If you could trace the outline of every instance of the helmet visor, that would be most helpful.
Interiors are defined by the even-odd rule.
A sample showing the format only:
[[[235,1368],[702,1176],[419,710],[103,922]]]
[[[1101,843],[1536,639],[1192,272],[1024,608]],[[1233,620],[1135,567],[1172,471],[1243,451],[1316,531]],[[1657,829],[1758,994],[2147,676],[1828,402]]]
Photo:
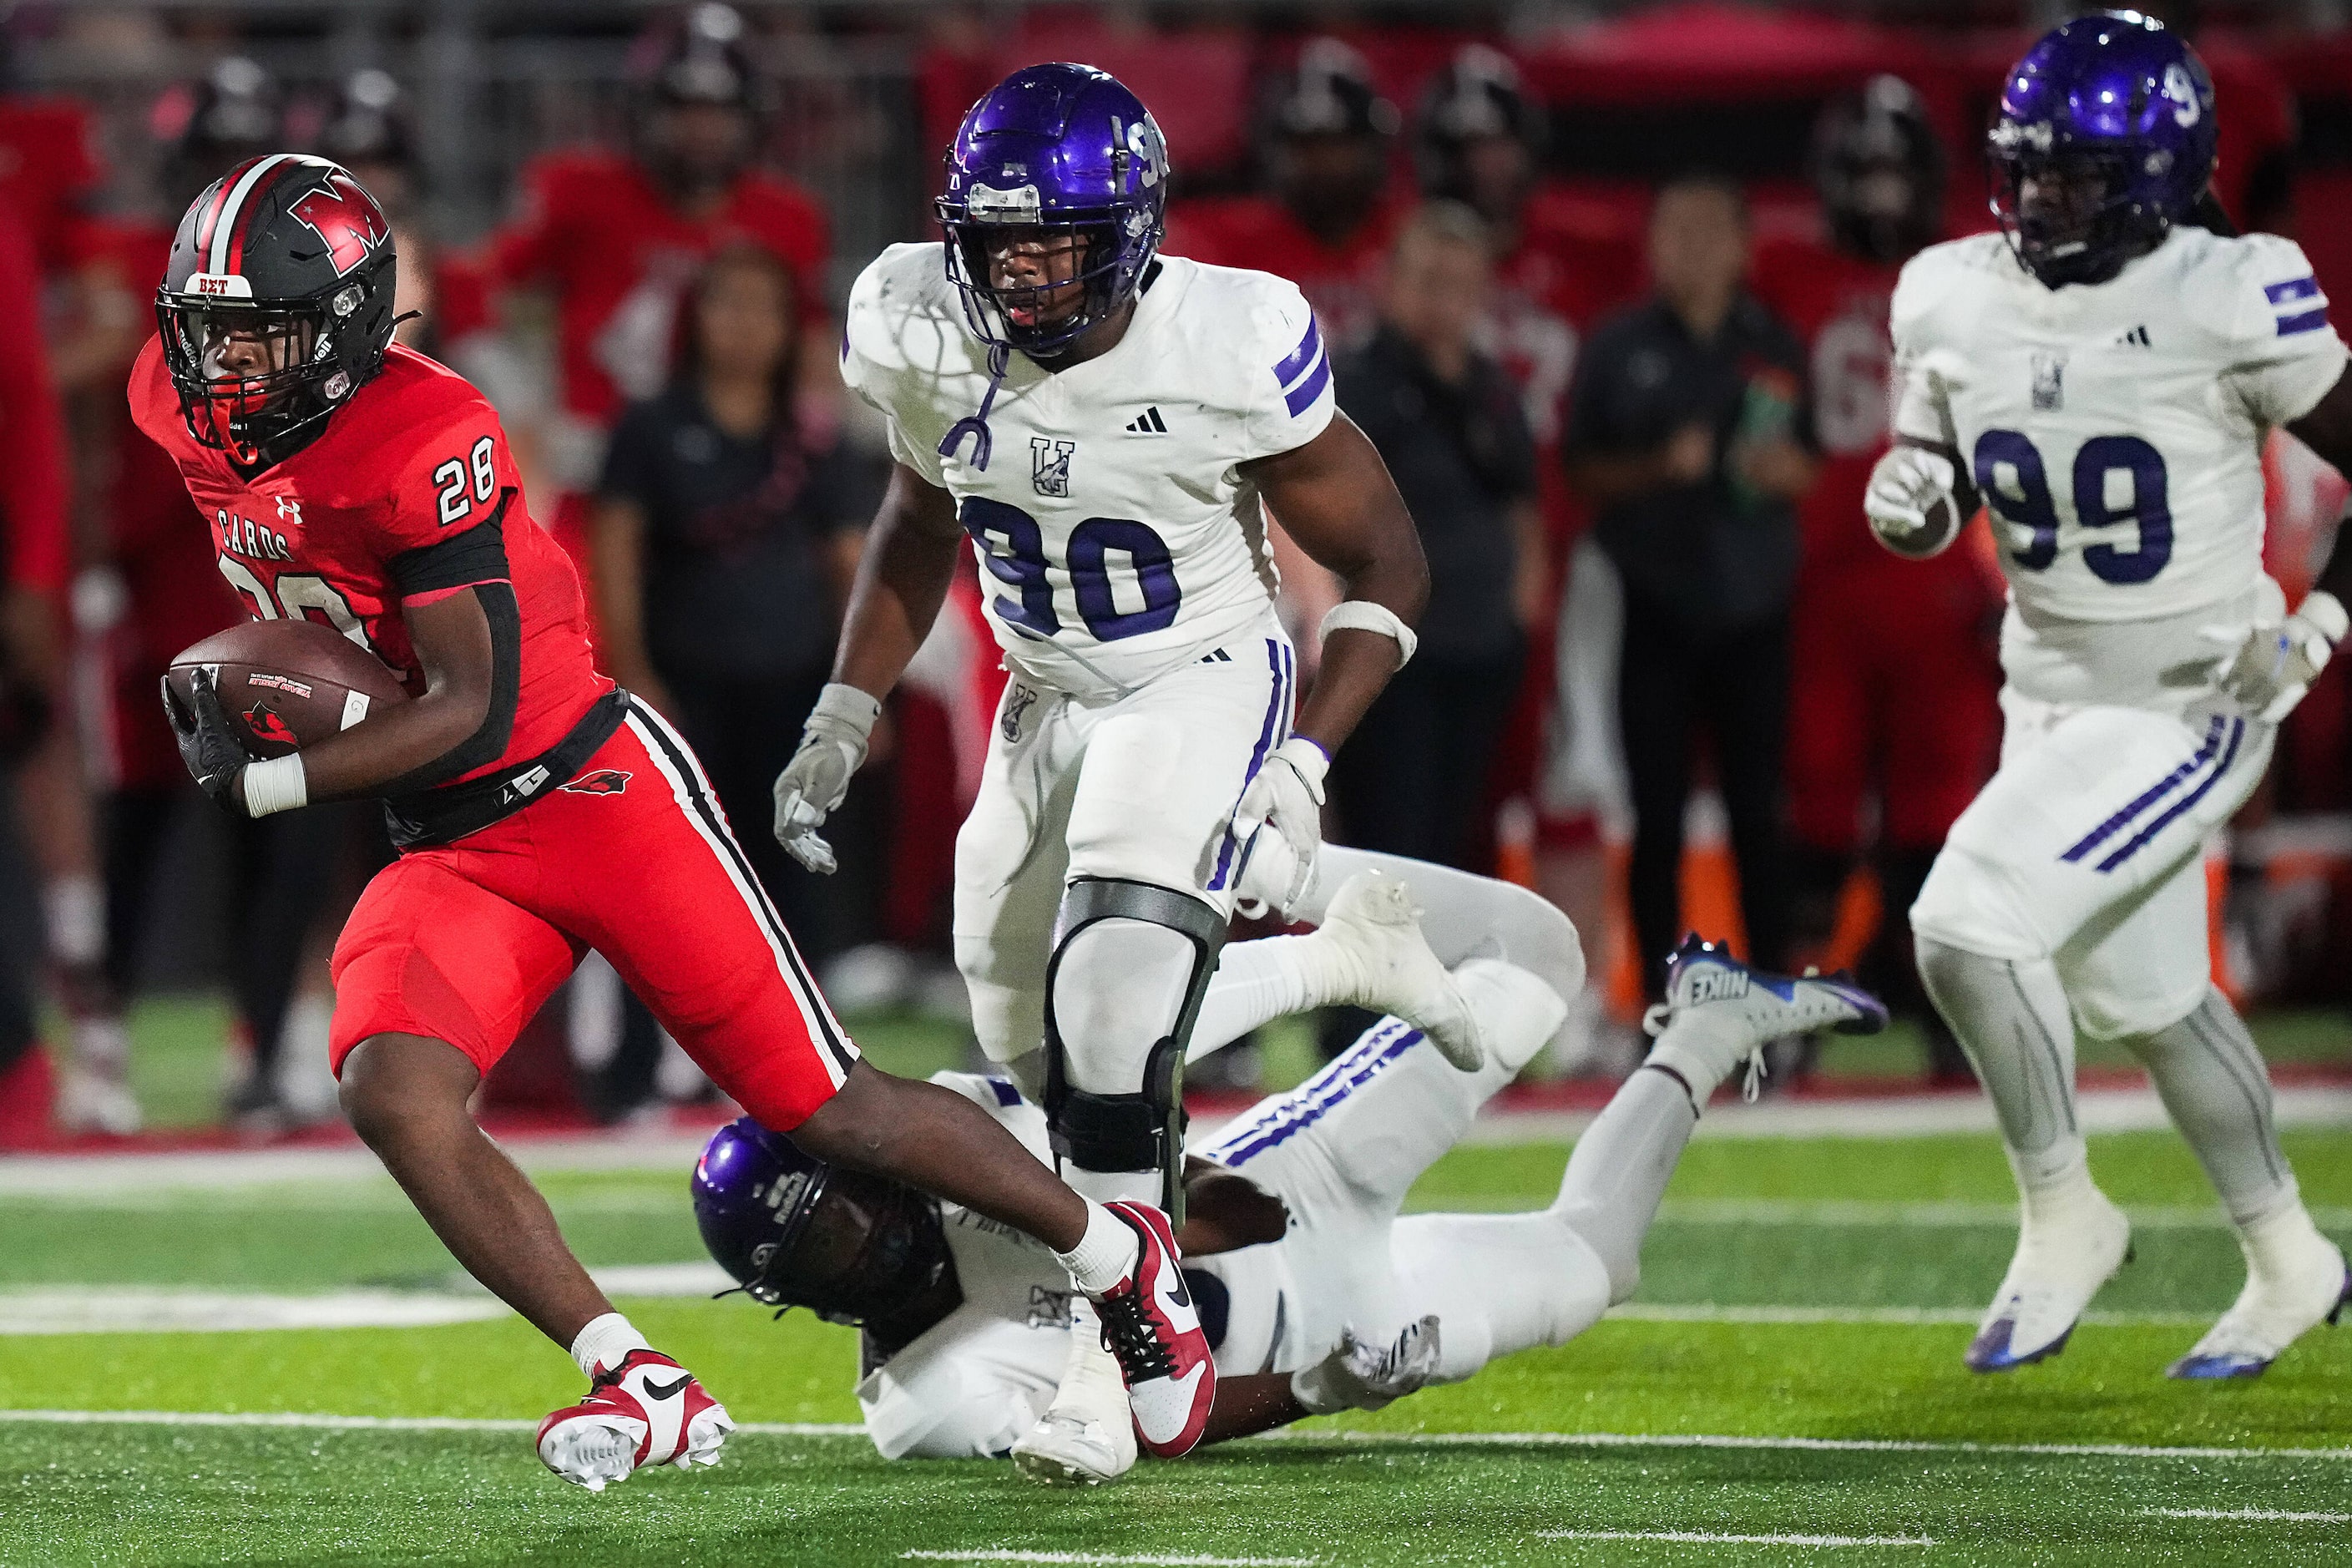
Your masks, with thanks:
[[[1048,351],[1068,343],[1103,318],[1111,307],[1121,255],[1110,220],[1051,223],[991,221],[972,216],[968,209],[942,201],[939,216],[949,239],[949,270],[982,338],[1030,352]]]
[[[773,1242],[764,1242],[752,1252],[753,1277],[745,1282],[749,1293],[764,1303],[807,1307],[830,1321],[854,1324],[888,1316],[903,1308],[933,1280],[947,1257],[936,1210],[929,1200],[896,1181],[831,1166],[803,1200],[803,1210]]]
[[[244,456],[258,448],[278,426],[296,416],[307,399],[303,389],[333,363],[321,331],[322,315],[315,309],[263,308],[210,300],[185,301],[168,297],[157,310],[166,363],[197,440]]]

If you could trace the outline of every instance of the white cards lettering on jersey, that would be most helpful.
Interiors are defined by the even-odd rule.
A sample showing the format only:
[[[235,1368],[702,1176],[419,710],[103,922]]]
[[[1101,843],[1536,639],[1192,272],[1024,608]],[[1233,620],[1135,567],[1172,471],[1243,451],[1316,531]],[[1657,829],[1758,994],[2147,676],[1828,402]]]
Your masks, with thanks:
[[[841,361],[845,383],[886,416],[894,458],[956,499],[959,518],[982,560],[984,611],[1012,666],[1028,679],[1088,697],[1132,689],[1249,630],[1264,616],[1276,585],[1258,498],[1240,466],[1306,445],[1328,426],[1335,409],[1328,357],[1312,313],[1296,286],[1265,274],[1162,257],[1120,342],[1103,356],[1052,373],[1015,353],[988,413],[992,458],[982,469],[969,439],[943,457],[940,448],[951,427],[977,412],[989,387],[988,348],[971,333],[937,243],[889,247],[859,277],[850,298]]]

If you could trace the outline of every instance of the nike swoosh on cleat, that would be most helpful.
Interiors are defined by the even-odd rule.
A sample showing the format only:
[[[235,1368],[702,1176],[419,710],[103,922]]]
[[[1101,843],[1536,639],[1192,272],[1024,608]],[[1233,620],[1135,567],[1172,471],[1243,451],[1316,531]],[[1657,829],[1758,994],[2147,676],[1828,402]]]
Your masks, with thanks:
[[[648,1379],[644,1385],[646,1394],[657,1400],[666,1400],[676,1396],[693,1382],[693,1376],[689,1373],[667,1385],[658,1384]]]

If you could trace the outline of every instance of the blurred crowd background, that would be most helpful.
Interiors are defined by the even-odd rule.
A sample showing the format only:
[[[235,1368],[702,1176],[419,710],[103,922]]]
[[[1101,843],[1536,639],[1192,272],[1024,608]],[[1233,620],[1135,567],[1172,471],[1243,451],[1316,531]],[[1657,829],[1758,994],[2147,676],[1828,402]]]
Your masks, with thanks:
[[[1075,58],[1112,70],[1154,107],[1176,166],[1167,249],[1295,279],[1334,339],[1339,402],[1381,447],[1422,528],[1434,582],[1420,651],[1334,768],[1331,836],[1507,877],[1540,889],[1579,922],[1595,976],[1572,1045],[1538,1076],[1604,1078],[1630,1068],[1654,960],[1686,925],[1727,936],[1767,963],[1858,966],[1911,1019],[1894,1071],[1968,1081],[1911,979],[1904,911],[1947,827],[1994,762],[2000,582],[1985,527],[1932,564],[1898,563],[1868,541],[1860,485],[1886,437],[1886,295],[1918,247],[1988,226],[1979,139],[2005,67],[2066,8],[2002,0],[1796,5],[1507,4],[642,4],[633,0],[226,0],[121,5],[89,1],[0,5],[0,1149],[203,1121],[267,1138],[332,1119],[325,954],[358,887],[389,852],[370,806],[228,823],[187,784],[154,693],[171,655],[246,614],[168,462],[128,424],[122,393],[177,215],[211,180],[254,153],[309,149],[348,164],[395,220],[405,341],[473,377],[502,410],[538,520],[572,549],[590,585],[606,668],[688,731],[782,910],[862,1038],[955,1040],[963,998],[944,949],[950,857],[1003,679],[967,579],[900,692],[840,828],[841,874],[811,879],[769,841],[767,790],[815,695],[887,458],[875,421],[834,376],[839,301],[884,244],[927,237],[940,152],[971,100],[1019,65]],[[2304,1057],[2352,1060],[2352,713],[2340,665],[2291,719],[2270,782],[2211,858],[2220,973]],[[2240,226],[2294,235],[2338,298],[2352,298],[2352,23],[2342,0],[2151,7],[2194,38],[2220,90],[2220,199]],[[520,1112],[631,1122],[710,1092],[605,967],[592,961],[493,1077],[488,1099]],[[2345,484],[2283,433],[2269,454],[2272,571],[2298,595],[2331,539]],[[1291,551],[1286,612],[1311,628],[1337,588]],[[1286,1068],[1244,1048],[1220,1069],[1237,1086]]]

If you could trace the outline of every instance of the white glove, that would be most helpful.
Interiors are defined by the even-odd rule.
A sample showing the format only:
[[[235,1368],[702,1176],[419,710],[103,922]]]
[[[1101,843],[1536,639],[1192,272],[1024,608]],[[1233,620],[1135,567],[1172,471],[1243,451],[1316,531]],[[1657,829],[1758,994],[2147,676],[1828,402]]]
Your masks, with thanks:
[[[2280,624],[2255,626],[2240,640],[2235,633],[2215,629],[2207,633],[2226,641],[2239,641],[2235,653],[2218,679],[2218,687],[2250,715],[2269,723],[2279,723],[2298,703],[2331,658],[2333,649],[2352,624],[2344,605],[2331,594],[2319,590],[2307,595],[2296,611]]]
[[[1327,1415],[1343,1409],[1375,1411],[1425,1386],[1438,1373],[1440,1355],[1440,1320],[1431,1313],[1406,1326],[1392,1343],[1383,1345],[1360,1341],[1352,1325],[1345,1328],[1339,1346],[1321,1362],[1293,1373],[1291,1381],[1292,1395],[1311,1414]]]
[[[1295,734],[1275,748],[1245,788],[1233,815],[1232,832],[1249,860],[1266,848],[1260,831],[1269,826],[1289,854],[1289,875],[1278,890],[1255,878],[1252,883],[1265,889],[1259,896],[1287,916],[1313,881],[1321,842],[1321,809],[1325,797],[1324,782],[1329,764],[1328,757],[1315,742]]]
[[[881,711],[879,700],[857,688],[836,682],[826,684],[804,726],[801,746],[775,781],[773,834],[782,847],[807,869],[827,875],[838,868],[835,855],[817,830],[844,800],[850,778],[866,757],[869,737]]]
[[[1957,535],[1958,510],[1954,495],[1956,475],[1953,462],[1938,453],[1916,446],[1895,445],[1879,458],[1869,479],[1864,510],[1874,534],[1893,553],[1921,560],[1939,552]],[[1947,510],[1937,514],[1938,502]]]

